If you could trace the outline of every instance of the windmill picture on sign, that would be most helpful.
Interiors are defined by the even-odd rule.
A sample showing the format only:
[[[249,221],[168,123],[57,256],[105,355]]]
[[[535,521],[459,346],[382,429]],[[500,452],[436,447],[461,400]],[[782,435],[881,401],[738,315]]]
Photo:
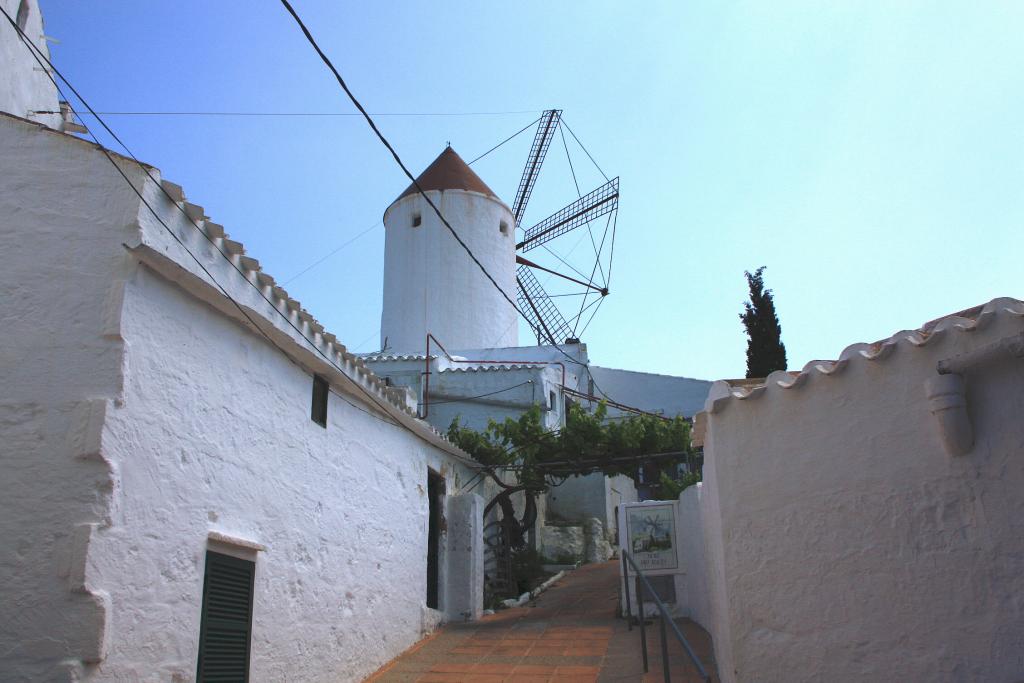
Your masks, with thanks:
[[[674,509],[671,504],[663,505],[641,506],[627,508],[627,521],[629,548],[638,565],[644,570],[673,569],[677,567],[677,558],[675,544]]]

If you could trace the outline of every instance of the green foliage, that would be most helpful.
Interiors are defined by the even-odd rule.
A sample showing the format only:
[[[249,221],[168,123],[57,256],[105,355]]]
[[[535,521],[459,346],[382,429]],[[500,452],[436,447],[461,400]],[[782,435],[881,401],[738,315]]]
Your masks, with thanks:
[[[514,467],[520,471],[519,483],[536,492],[545,491],[555,478],[599,472],[610,476],[621,474],[634,475],[641,456],[649,456],[664,453],[678,453],[663,461],[670,464],[683,461],[690,450],[690,424],[680,416],[669,421],[649,414],[607,421],[607,406],[603,402],[591,414],[578,405],[571,405],[563,428],[556,432],[543,431],[540,406],[535,405],[517,419],[507,418],[502,422],[490,421],[485,431],[480,432],[461,426],[457,418],[448,429],[448,438],[483,464],[498,468]]]
[[[775,370],[786,370],[787,363],[785,347],[781,340],[781,327],[776,313],[772,291],[764,288],[763,272],[766,268],[762,266],[753,273],[745,272],[750,294],[750,300],[744,303],[744,312],[739,315],[748,336],[747,359],[747,378],[761,378],[766,377]]]
[[[685,473],[678,479],[674,479],[668,476],[663,470],[660,474],[659,485],[659,498],[662,500],[672,500],[678,498],[681,493],[688,487],[701,481],[702,477],[700,472],[689,472]]]

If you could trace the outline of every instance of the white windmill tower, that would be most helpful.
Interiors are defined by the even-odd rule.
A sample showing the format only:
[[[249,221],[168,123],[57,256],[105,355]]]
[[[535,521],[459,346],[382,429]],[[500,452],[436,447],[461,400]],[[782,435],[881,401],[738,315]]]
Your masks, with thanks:
[[[523,230],[520,224],[552,141],[561,124],[561,110],[547,110],[541,116],[512,207],[508,207],[449,146],[416,180],[508,298],[515,297],[539,344],[561,344],[576,338],[585,313],[607,295],[619,194],[619,178],[614,178],[531,227]],[[450,349],[478,349],[518,345],[517,313],[453,237],[424,198],[412,184],[385,210],[385,260],[381,344],[391,353],[422,353],[428,331]],[[547,246],[553,240],[601,218],[605,219],[605,232],[598,241],[591,235],[595,258],[589,275],[573,267]],[[536,269],[577,289],[574,295],[583,297],[578,314],[565,318],[534,273]],[[572,277],[519,254],[540,247],[576,272]]]
[[[385,249],[383,305],[381,327],[382,348],[398,353],[422,353],[427,332],[432,333],[449,349],[464,349],[516,346],[518,338],[517,313],[462,248],[412,184],[384,211]],[[516,295],[514,218],[511,211],[450,146],[439,155],[416,180],[419,185],[509,298]]]

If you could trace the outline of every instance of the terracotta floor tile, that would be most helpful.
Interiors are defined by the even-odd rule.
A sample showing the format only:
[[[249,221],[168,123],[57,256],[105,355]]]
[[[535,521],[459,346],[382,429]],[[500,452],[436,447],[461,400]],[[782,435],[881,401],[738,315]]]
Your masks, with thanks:
[[[430,669],[430,673],[467,673],[471,671],[475,665],[470,663],[439,662],[441,663],[434,664]]]
[[[550,676],[555,674],[557,667],[552,665],[519,664],[515,666],[514,673],[516,674],[543,675]]]
[[[477,663],[473,668],[472,673],[489,674],[500,674],[504,675],[513,674],[516,665],[510,664]]]
[[[579,675],[598,674],[600,671],[600,667],[596,666],[561,666],[557,668],[556,673],[560,675]]]
[[[465,680],[465,674],[453,673],[428,673],[420,676],[416,679],[417,683],[460,683]]]

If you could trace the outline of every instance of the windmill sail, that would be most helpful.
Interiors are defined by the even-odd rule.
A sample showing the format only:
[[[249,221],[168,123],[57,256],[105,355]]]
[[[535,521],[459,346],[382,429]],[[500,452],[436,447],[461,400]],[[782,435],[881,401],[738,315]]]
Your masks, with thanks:
[[[619,178],[617,177],[540,222],[526,231],[523,240],[516,245],[519,250],[528,251],[599,217],[618,209],[619,187]]]
[[[533,188],[539,175],[540,169],[552,140],[560,122],[561,110],[548,110],[543,112],[538,127],[516,195],[513,205],[513,214],[515,219],[516,227],[519,227]]]
[[[572,330],[546,293],[538,280],[529,267],[520,265],[517,270],[518,298],[521,310],[535,332],[539,343],[561,344],[573,336]]]

